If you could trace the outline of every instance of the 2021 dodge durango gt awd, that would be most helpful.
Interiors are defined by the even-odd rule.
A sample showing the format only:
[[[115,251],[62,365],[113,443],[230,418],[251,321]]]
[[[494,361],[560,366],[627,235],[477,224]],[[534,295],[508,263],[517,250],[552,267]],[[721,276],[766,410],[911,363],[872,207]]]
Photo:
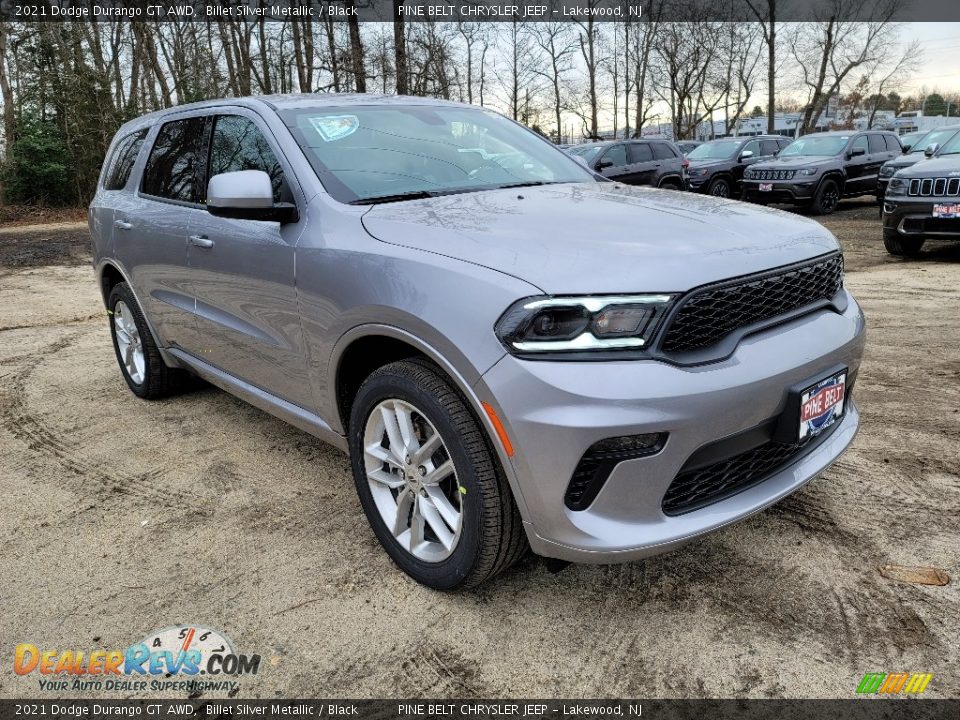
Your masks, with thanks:
[[[125,124],[112,144],[89,215],[98,277],[122,374],[132,392],[146,400],[170,395],[194,374],[347,451],[361,504],[375,535],[397,565],[421,583],[443,589],[473,586],[503,570],[529,549],[560,561],[624,562],[665,551],[757,512],[798,489],[839,457],[855,436],[859,414],[851,396],[864,342],[864,316],[843,285],[843,261],[836,239],[816,222],[762,207],[605,181],[537,135],[495,113],[461,104],[414,98],[304,95],[214,101],[162,111]]]

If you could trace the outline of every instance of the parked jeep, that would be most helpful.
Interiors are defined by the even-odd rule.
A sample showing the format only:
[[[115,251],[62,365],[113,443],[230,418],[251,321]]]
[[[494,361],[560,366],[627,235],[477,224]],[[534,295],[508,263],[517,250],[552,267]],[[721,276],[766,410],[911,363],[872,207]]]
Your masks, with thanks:
[[[836,131],[810,134],[797,139],[781,152],[776,159],[754,165],[744,173],[744,199],[763,204],[774,202],[808,206],[814,214],[829,214],[834,210],[841,199],[876,193],[879,168],[886,162],[901,154],[902,150],[897,136],[890,131]]]
[[[718,197],[739,197],[742,189],[742,181],[745,170],[748,166],[774,158],[783,148],[790,144],[790,139],[780,136],[749,136],[745,137],[719,139],[699,145],[687,155],[690,165],[687,171],[688,189]]]
[[[956,134],[940,148],[936,158],[920,162],[898,171],[890,180],[882,208],[884,246],[890,254],[901,256],[918,254],[927,239],[960,240],[960,132]]]
[[[580,145],[568,150],[570,154],[583,159],[591,169],[612,180],[631,185],[648,185],[656,187],[679,190],[685,188],[685,169],[688,163],[682,152],[670,141],[657,139],[598,142]]]
[[[887,162],[881,167],[878,180],[877,197],[878,203],[882,203],[889,180],[897,171],[909,167],[924,159],[937,156],[941,147],[960,131],[960,125],[945,127],[937,128],[926,133],[919,139],[914,141],[909,151]]]

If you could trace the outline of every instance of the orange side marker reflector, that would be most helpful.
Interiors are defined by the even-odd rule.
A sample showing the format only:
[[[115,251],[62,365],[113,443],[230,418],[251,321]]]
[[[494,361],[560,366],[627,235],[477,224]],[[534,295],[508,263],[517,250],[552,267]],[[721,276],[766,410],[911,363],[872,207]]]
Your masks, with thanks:
[[[514,453],[514,449],[510,440],[496,412],[492,406],[485,402],[481,402],[482,406],[491,421],[498,436],[508,456],[513,457]]]

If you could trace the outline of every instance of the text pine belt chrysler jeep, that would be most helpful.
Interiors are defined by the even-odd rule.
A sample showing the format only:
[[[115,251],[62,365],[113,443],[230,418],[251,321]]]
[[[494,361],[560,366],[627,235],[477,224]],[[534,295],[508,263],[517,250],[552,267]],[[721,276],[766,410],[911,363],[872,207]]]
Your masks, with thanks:
[[[605,563],[627,561],[668,550],[765,508],[801,487],[837,459],[854,438],[860,416],[851,398],[864,344],[863,314],[843,284],[843,260],[835,237],[814,221],[747,204],[607,181],[523,126],[485,109],[431,99],[358,95],[292,95],[204,102],[154,113],[124,125],[113,142],[89,213],[96,269],[123,378],[136,395],[149,399],[171,395],[195,374],[349,453],[359,500],[377,538],[396,564],[418,581],[441,590],[475,585],[503,570],[529,550],[560,560]]]
[[[862,132],[840,131],[811,134],[797,139],[780,152],[776,159],[751,166],[744,174],[744,199],[759,203],[790,203],[808,206],[815,215],[832,213],[841,199],[876,193],[880,167],[886,162],[900,155],[902,150],[896,135],[890,132],[874,131]]]

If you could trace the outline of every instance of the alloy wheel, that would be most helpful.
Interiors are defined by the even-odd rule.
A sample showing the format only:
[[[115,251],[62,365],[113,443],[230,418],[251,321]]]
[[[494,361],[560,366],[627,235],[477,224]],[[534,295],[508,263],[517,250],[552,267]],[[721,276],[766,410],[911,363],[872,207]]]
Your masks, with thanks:
[[[428,562],[441,562],[453,553],[460,538],[463,522],[463,494],[451,456],[439,432],[422,411],[410,403],[397,399],[387,399],[375,406],[366,421],[363,439],[364,466],[371,495],[385,525],[398,544],[417,559]]]
[[[139,385],[143,383],[145,375],[145,358],[142,340],[131,311],[124,301],[119,300],[114,307],[112,318],[117,345],[121,361],[130,379],[134,384]]]

